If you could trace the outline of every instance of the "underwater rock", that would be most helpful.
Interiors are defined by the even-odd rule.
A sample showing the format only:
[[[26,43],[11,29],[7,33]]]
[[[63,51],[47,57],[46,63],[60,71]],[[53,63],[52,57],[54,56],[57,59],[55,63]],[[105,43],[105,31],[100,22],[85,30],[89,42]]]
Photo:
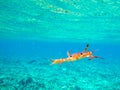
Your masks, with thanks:
[[[39,83],[38,86],[41,88],[45,88],[45,85],[43,83]]]
[[[30,77],[29,76],[26,80],[26,84],[32,83],[33,81],[34,80]]]
[[[15,84],[12,82],[15,82],[15,79],[11,77],[4,77],[0,78],[0,89],[1,90],[2,90],[4,89],[1,89],[1,85],[3,87],[11,87]],[[7,90],[6,88],[5,90]]]
[[[18,84],[24,86],[34,82],[32,78],[30,77],[26,77],[28,78],[23,79],[18,82]]]
[[[31,60],[27,63],[30,64],[35,63],[37,61],[35,60]]]
[[[76,86],[75,85],[75,90],[81,90],[80,87]]]
[[[4,83],[3,78],[0,78],[0,85]]]

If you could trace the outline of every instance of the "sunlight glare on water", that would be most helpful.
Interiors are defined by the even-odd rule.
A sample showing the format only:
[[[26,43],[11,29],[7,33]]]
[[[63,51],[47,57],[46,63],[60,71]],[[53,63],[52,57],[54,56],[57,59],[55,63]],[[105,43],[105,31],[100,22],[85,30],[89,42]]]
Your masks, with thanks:
[[[1,0],[0,3],[0,38],[11,39],[25,39],[46,40],[57,40],[68,41],[89,42],[87,41],[94,42],[110,42],[108,41],[115,42],[120,42],[120,37],[119,39],[120,33],[120,1],[118,0],[86,0],[36,0],[6,0],[8,1]]]

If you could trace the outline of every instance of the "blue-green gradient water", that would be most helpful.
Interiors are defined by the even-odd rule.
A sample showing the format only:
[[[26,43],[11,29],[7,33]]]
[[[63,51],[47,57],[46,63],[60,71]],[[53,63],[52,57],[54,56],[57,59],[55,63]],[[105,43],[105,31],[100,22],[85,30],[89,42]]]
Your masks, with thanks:
[[[3,1],[5,0],[0,0],[0,90],[120,90],[120,59],[119,55],[120,47],[120,0],[9,0]],[[90,45],[88,49],[90,51],[94,51],[93,55],[95,55],[105,58],[103,59],[94,59],[91,61],[88,60],[89,58],[78,60],[74,62],[69,62],[56,65],[51,65],[51,60],[61,58],[67,58],[67,51],[70,50],[72,54],[76,52],[82,52],[86,44]]]

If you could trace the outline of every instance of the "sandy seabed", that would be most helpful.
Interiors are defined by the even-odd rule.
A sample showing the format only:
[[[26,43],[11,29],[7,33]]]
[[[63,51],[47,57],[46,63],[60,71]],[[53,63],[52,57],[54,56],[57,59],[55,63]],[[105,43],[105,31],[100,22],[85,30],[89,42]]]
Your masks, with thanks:
[[[120,65],[117,63],[113,63],[109,62],[106,60],[100,60],[94,59],[93,61],[89,61],[86,59],[81,60],[73,62],[65,63],[58,65],[50,65],[50,63],[51,63],[49,59],[38,57],[0,57],[0,90],[120,90],[120,69],[119,71]]]

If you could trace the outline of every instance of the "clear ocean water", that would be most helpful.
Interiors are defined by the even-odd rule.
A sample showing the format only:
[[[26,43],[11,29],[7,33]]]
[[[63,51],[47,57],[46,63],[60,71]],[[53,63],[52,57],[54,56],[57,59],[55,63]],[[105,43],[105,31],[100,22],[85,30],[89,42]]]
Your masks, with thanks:
[[[0,90],[120,90],[120,29],[120,0],[0,0]],[[92,54],[105,58],[103,59],[96,58],[90,61],[86,58],[78,60],[74,62],[68,62],[60,64],[51,65],[53,59],[66,58],[67,56],[67,51],[69,50],[73,53],[78,52],[82,52],[86,44],[90,45],[88,49],[90,51],[97,50]]]

